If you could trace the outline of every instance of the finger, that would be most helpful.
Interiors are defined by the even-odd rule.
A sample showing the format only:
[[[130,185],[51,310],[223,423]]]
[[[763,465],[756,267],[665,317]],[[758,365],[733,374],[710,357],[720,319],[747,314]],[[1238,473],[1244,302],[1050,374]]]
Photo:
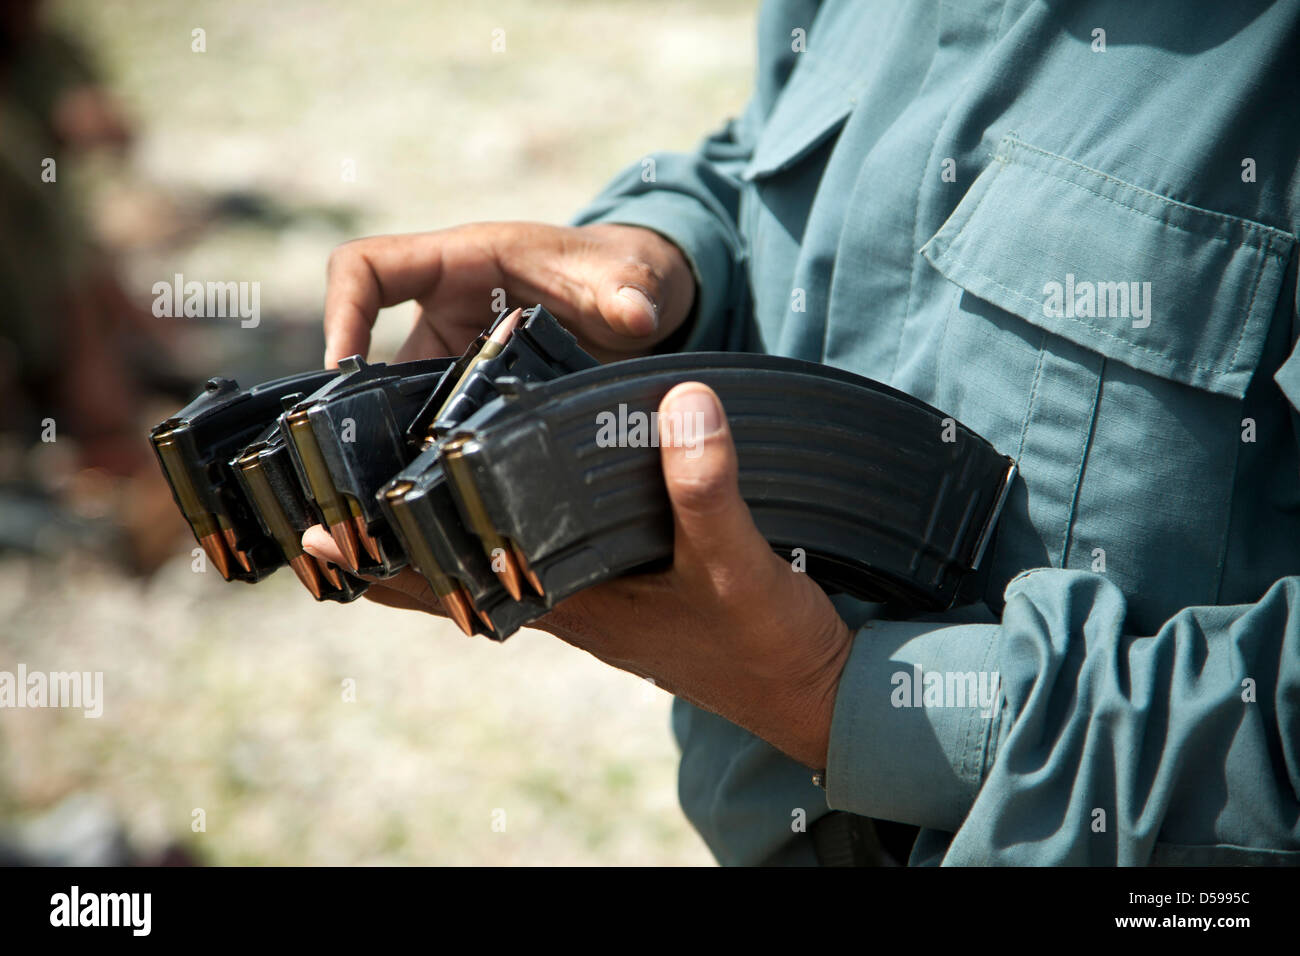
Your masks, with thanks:
[[[335,367],[340,359],[355,354],[368,355],[371,332],[379,309],[424,295],[438,284],[442,274],[442,251],[445,238],[439,233],[374,237],[346,243],[336,248],[329,259],[324,317],[325,367]]]
[[[378,603],[397,608],[420,611],[446,618],[451,616],[443,601],[435,594],[425,578],[414,570],[407,568],[388,578],[379,579],[364,575],[360,576],[371,584],[364,595]]]
[[[446,617],[441,608],[428,606],[402,592],[398,591],[375,584],[368,588],[363,596],[368,600],[384,606],[403,610],[422,611],[442,617]]]
[[[625,268],[612,270],[603,282],[598,295],[600,311],[607,324],[616,331],[634,337],[652,336],[658,329],[660,320],[659,283],[642,274],[638,270]]]
[[[669,240],[651,230],[638,227],[604,224],[585,228],[594,243],[605,248],[607,253],[592,284],[597,306],[607,327],[618,335],[659,341],[674,332],[689,313],[695,293],[695,281],[691,268],[681,250]],[[617,253],[618,258],[610,258],[609,251]]]
[[[427,580],[421,574],[410,568],[406,568],[391,577],[374,581],[379,586],[401,594],[418,603],[425,609],[444,614],[442,602],[433,591]]]
[[[305,531],[301,542],[304,551],[316,558],[331,562],[338,567],[351,569],[331,534],[321,525],[314,525]]]
[[[386,605],[426,611],[443,616],[447,615],[445,608],[424,577],[409,567],[391,577],[382,579],[366,575],[356,575],[371,585],[366,595],[377,588],[391,593],[375,596],[375,600]],[[314,525],[303,534],[302,543],[304,551],[313,556],[333,563],[342,568],[348,567],[335,540],[322,525]]]
[[[633,338],[648,337],[651,342],[661,341],[676,331],[689,314],[695,297],[695,277],[685,255],[663,235],[635,226],[601,225],[588,227],[613,248],[624,251],[623,258],[605,269],[597,293],[597,301],[606,324],[617,332]]]
[[[601,225],[581,228],[522,227],[499,232],[492,237],[491,252],[505,277],[507,291],[516,302],[538,302],[561,319],[585,342],[616,353],[645,349],[666,334],[662,320],[667,311],[683,313],[673,321],[679,325],[693,294],[693,281],[670,283],[669,274],[691,276],[677,247],[645,230],[630,227]],[[684,305],[676,300],[687,297]]]
[[[674,570],[709,581],[715,587],[734,587],[761,567],[769,565],[772,552],[755,525],[739,489],[737,457],[723,408],[714,391],[699,383],[683,383],[673,388],[662,400],[659,410],[661,457],[665,480],[674,513],[675,541]]]
[[[666,305],[667,289],[664,273],[650,262],[647,256],[639,254],[611,257],[608,245],[597,246],[594,254],[577,263],[575,279],[585,286],[588,301],[595,307],[587,319],[596,325],[590,332],[597,340],[614,346],[634,344],[620,341],[630,339],[637,345],[657,337]]]

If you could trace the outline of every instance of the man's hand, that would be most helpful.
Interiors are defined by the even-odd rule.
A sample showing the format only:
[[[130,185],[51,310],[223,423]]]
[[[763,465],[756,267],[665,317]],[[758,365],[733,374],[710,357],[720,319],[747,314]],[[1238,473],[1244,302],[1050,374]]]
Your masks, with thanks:
[[[496,289],[504,290],[510,307],[541,303],[577,336],[584,348],[603,361],[646,354],[681,326],[692,308],[696,286],[688,263],[675,245],[651,230],[618,224],[566,227],[524,222],[491,222],[465,225],[436,232],[366,238],[340,245],[330,257],[325,308],[326,368],[352,354],[368,355],[371,331],[379,309],[413,299],[418,305],[417,319],[397,361],[460,354],[491,320]]]
[[[736,454],[724,413],[714,393],[701,383],[685,383],[671,390],[660,405],[662,467],[674,511],[675,547],[672,567],[665,572],[625,577],[585,591],[563,602],[534,625],[612,665],[650,679],[672,693],[728,718],[810,767],[824,768],[838,681],[851,647],[852,634],[818,585],[775,554],[758,531],[739,492]],[[384,604],[441,613],[438,603],[420,576],[408,569],[394,578],[375,582],[366,595]],[[326,532],[313,528],[303,540],[308,551],[340,564],[342,557]],[[694,434],[672,435],[672,424],[688,418],[699,425]]]

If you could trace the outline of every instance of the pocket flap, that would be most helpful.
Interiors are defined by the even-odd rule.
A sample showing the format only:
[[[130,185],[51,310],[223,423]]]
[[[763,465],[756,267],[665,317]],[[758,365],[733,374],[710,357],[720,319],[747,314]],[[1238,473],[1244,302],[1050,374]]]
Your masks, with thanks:
[[[825,65],[807,56],[800,63],[783,90],[767,119],[751,160],[741,174],[744,180],[753,180],[777,173],[793,165],[822,143],[841,126],[853,108],[854,95],[842,78]]]
[[[965,290],[1077,344],[1136,369],[1221,394],[1242,397],[1259,360],[1295,237],[1257,222],[1215,213],[1172,200],[1023,142],[1012,133],[1003,139],[991,164],[977,178],[952,215],[920,251],[935,268]]]

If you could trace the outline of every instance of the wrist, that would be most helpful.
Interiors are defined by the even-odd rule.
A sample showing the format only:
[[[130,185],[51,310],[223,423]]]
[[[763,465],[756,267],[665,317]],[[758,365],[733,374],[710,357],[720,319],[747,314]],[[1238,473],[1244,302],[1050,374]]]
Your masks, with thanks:
[[[797,742],[797,751],[789,754],[806,766],[815,770],[823,770],[827,765],[831,732],[840,680],[852,649],[852,632],[837,614],[833,651],[817,672],[812,684],[803,694],[803,709],[808,718],[801,723],[803,732]]]
[[[754,705],[753,721],[739,722],[787,755],[811,769],[820,770],[827,764],[831,731],[840,679],[851,652],[853,635],[847,624],[835,614],[812,654],[782,669],[782,674],[758,683],[750,698]]]

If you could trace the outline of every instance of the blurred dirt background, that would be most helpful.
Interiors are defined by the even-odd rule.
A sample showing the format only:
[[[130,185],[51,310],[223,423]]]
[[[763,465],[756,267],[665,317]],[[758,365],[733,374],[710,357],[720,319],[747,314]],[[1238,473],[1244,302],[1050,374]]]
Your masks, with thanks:
[[[707,864],[712,860],[677,808],[667,695],[538,633],[525,631],[501,647],[462,637],[450,624],[369,604],[315,606],[285,570],[255,588],[191,570],[190,541],[176,540],[175,555],[151,575],[130,574],[100,556],[51,545],[39,556],[0,552],[0,670],[103,671],[105,704],[100,720],[69,710],[0,710],[0,830],[26,832],[70,800],[118,817],[135,852],[148,855],[176,842],[203,862],[218,864]],[[126,160],[87,161],[72,171],[94,230],[113,248],[125,291],[147,311],[153,283],[183,272],[188,279],[261,282],[262,325],[245,331],[234,320],[191,340],[184,357],[189,375],[316,366],[325,261],[334,244],[357,235],[430,229],[482,218],[566,219],[619,168],[658,148],[686,148],[742,106],[751,80],[754,4],[735,0],[446,2],[62,0],[46,13],[87,48],[136,127]],[[411,314],[400,307],[380,318],[375,357],[385,358],[403,339]],[[191,52],[194,29],[205,30],[206,53]],[[203,809],[206,830],[193,831],[194,810]]]

